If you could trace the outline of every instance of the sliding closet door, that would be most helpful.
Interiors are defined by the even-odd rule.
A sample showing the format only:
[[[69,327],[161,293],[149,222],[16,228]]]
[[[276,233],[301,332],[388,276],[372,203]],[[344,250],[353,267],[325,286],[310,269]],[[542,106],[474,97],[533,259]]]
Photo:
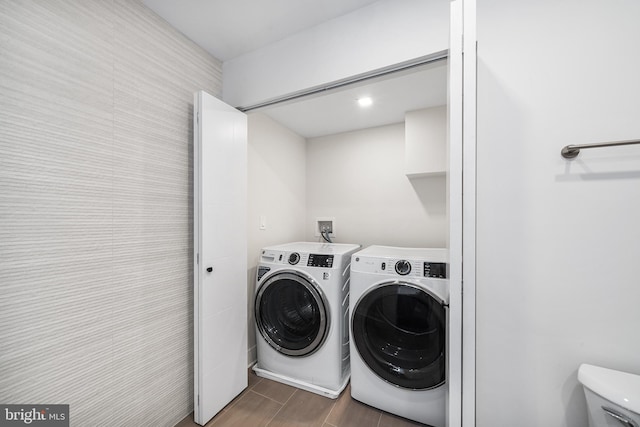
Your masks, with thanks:
[[[196,423],[203,425],[208,421],[247,386],[247,244],[246,223],[247,193],[247,120],[246,115],[201,90],[195,95],[194,110],[194,356],[194,418]]]

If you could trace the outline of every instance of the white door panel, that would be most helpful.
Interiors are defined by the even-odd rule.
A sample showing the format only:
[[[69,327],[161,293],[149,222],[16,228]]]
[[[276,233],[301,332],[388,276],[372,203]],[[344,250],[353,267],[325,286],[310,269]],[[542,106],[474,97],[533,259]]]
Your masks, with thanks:
[[[236,286],[244,286],[244,283],[238,284],[238,271],[244,264],[240,261],[228,257],[224,258],[218,258],[209,262],[203,260],[204,266],[211,266],[212,270],[210,273],[205,270],[203,274],[203,281],[200,304],[207,307],[203,312],[211,316],[216,314],[220,311],[239,306],[247,303],[246,292],[237,292]]]
[[[246,252],[247,158],[247,116],[205,92],[200,92],[195,95],[194,110],[194,336],[194,421],[203,426],[247,386],[247,256]]]
[[[237,184],[246,181],[246,164],[238,164],[231,159],[242,155],[246,156],[246,144],[242,147],[237,145],[238,140],[246,137],[246,131],[230,125],[238,120],[237,114],[243,114],[238,111],[232,112],[222,112],[211,109],[211,113],[215,111],[216,117],[216,124],[226,122],[230,124],[226,129],[218,129],[214,123],[207,123],[203,121],[202,131],[208,134],[211,139],[217,141],[216,145],[202,146],[202,157],[208,159],[202,168],[202,181],[216,186],[215,197],[203,200],[204,202],[221,203],[235,203],[240,196],[247,198],[244,194],[238,194]],[[243,119],[246,123],[246,114]]]
[[[209,203],[204,209],[209,212],[207,224],[203,228],[203,235],[208,236],[218,236],[216,240],[205,240],[202,247],[203,255],[208,258],[203,258],[203,263],[206,264],[207,260],[213,260],[217,258],[226,257],[231,253],[237,253],[245,249],[246,243],[237,237],[245,235],[246,224],[241,223],[238,219],[244,217],[245,211],[238,209],[231,204]],[[225,246],[217,243],[219,240],[227,242]]]
[[[200,395],[207,397],[207,405],[204,405],[201,397],[201,415],[202,423],[206,423],[230,402],[239,393],[238,388],[230,385],[245,384],[242,388],[246,387],[247,377],[247,351],[246,344],[247,338],[246,327],[241,335],[233,325],[238,325],[246,323],[246,313],[230,308],[204,320],[205,327],[214,329],[222,327],[218,336],[207,336],[202,344],[203,354],[207,354],[215,363],[203,364],[203,372],[201,372],[202,383]]]

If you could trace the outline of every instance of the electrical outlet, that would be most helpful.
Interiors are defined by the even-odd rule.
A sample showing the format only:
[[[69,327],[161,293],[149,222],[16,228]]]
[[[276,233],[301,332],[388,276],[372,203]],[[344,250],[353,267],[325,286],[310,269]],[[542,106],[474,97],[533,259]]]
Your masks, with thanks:
[[[319,236],[324,232],[328,233],[330,237],[335,237],[335,218],[330,218],[325,217],[321,218],[316,218],[315,236]]]

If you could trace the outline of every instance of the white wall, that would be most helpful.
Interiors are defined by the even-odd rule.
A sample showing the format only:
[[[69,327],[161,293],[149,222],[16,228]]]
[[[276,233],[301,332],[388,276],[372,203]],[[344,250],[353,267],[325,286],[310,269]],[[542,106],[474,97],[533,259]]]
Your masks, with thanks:
[[[304,225],[305,221],[306,183],[306,143],[305,139],[282,126],[265,115],[260,113],[248,114],[248,233],[249,335],[249,361],[256,361],[253,307],[253,296],[255,292],[255,276],[261,248],[271,245],[305,240]],[[261,215],[266,218],[266,230],[259,229]]]
[[[289,37],[258,50],[227,61],[223,65],[224,78],[223,99],[233,106],[247,106],[280,96],[366,72],[448,49],[449,11],[449,2],[442,0],[381,0],[368,6]]]
[[[220,95],[222,64],[136,1],[44,1],[1,2],[0,16],[0,234],[0,403],[70,403],[71,426],[109,425],[173,425],[193,411],[192,138],[193,93],[201,89]]]
[[[307,140],[307,207],[305,231],[307,240],[318,241],[314,234],[316,217],[335,217],[336,231],[335,242],[362,244],[364,248],[372,244],[415,247],[444,247],[446,242],[447,224],[446,218],[445,177],[441,176],[413,179],[406,178],[404,164],[404,123],[380,127]]]
[[[635,0],[591,1],[541,1],[483,0],[478,2],[477,281],[477,427],[516,425],[523,427],[556,426],[584,427],[587,423],[584,398],[576,377],[579,364],[585,362],[640,374],[640,341],[638,337],[640,290],[637,267],[640,250],[640,146],[587,150],[571,162],[560,157],[563,145],[640,138],[640,81],[636,72],[640,69],[640,28],[637,24],[640,3]]]

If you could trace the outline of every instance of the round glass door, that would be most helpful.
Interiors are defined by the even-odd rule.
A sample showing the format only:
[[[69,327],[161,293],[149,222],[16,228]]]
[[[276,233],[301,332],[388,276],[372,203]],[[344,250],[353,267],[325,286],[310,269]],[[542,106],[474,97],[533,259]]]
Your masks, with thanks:
[[[374,288],[362,296],[356,305],[352,314],[352,338],[359,354],[371,370],[384,380],[399,387],[416,390],[435,388],[446,382],[446,310],[443,302],[416,286],[411,284],[394,282]]]
[[[294,272],[281,272],[267,279],[260,287],[256,296],[255,307],[255,316],[258,329],[266,341],[275,349],[284,354],[292,356],[308,356],[318,349],[323,342],[327,334],[329,325],[326,306],[323,297],[318,289],[311,283],[310,279],[301,274]]]

